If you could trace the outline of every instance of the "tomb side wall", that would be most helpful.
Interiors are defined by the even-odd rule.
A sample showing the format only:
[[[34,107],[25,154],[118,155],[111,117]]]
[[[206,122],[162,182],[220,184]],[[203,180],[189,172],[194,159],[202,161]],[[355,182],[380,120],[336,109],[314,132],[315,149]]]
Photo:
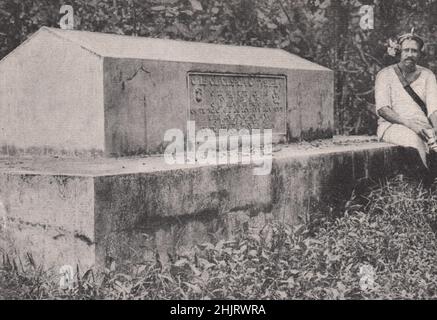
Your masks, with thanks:
[[[194,245],[226,238],[245,225],[256,230],[261,230],[266,227],[267,219],[292,225],[304,224],[319,216],[329,215],[342,209],[354,190],[358,194],[364,191],[368,183],[374,183],[401,172],[415,173],[412,163],[405,165],[398,159],[415,155],[411,149],[380,143],[359,146],[347,146],[310,152],[287,150],[273,159],[272,173],[265,176],[253,176],[251,165],[235,165],[209,166],[168,171],[164,170],[145,173],[101,176],[95,178],[95,210],[96,264],[102,266],[109,255],[118,261],[154,259],[157,252],[160,258],[166,260],[167,254],[189,250]]]
[[[44,30],[40,31],[14,51],[0,62],[0,132],[0,153],[7,155],[66,155],[70,156],[103,154],[104,145],[103,98],[103,87],[102,58],[69,41],[63,39]]]
[[[76,267],[77,263],[82,271],[94,265],[95,257],[94,212],[94,183],[91,177],[56,175],[44,173],[22,173],[10,174],[3,172],[0,175],[0,250],[14,258],[21,257],[23,262],[27,261],[26,253],[30,254],[39,263],[46,267],[69,265]]]
[[[334,130],[334,73],[330,71],[292,70],[288,79],[288,112],[287,116],[288,136],[288,142],[304,140],[308,141],[317,139],[332,138]]]
[[[107,156],[126,156],[130,155],[162,153],[165,149],[164,135],[166,130],[175,128],[186,132],[186,124],[189,117],[189,96],[187,78],[188,72],[198,72],[226,74],[236,74],[281,75],[286,76],[287,95],[286,109],[284,119],[286,129],[283,135],[275,138],[275,142],[291,142],[304,139],[309,140],[332,137],[334,121],[333,99],[333,72],[328,70],[296,70],[228,65],[216,65],[181,62],[157,61],[136,59],[104,58],[105,142],[105,152]]]

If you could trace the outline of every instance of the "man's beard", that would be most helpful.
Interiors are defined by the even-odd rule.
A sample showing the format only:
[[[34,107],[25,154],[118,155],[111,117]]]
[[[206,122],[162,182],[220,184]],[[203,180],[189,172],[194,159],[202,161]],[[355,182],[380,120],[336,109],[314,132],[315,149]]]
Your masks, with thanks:
[[[403,64],[407,72],[414,71],[415,71],[416,67],[417,60],[409,58],[404,60],[403,59]]]

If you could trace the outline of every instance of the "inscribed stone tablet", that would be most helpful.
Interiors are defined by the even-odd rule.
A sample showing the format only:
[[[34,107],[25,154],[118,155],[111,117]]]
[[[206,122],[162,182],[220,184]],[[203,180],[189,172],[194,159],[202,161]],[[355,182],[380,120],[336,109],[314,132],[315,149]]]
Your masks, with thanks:
[[[189,104],[189,119],[195,121],[196,129],[209,128],[217,134],[220,129],[272,129],[273,134],[286,134],[286,109],[287,103],[286,76],[233,74],[205,73],[190,72],[188,76]]]

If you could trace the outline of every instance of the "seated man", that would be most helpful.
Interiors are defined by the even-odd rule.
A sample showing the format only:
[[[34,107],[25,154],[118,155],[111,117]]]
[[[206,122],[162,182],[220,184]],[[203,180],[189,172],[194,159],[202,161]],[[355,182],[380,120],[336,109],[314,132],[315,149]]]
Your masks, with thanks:
[[[437,128],[437,84],[435,76],[429,69],[417,65],[417,61],[424,45],[424,41],[412,32],[401,36],[398,40],[400,52],[400,62],[382,69],[376,76],[375,93],[376,110],[379,117],[377,135],[381,140],[399,145],[413,148],[417,150],[424,166],[428,169],[427,155],[429,151],[427,140],[434,135],[434,128]]]

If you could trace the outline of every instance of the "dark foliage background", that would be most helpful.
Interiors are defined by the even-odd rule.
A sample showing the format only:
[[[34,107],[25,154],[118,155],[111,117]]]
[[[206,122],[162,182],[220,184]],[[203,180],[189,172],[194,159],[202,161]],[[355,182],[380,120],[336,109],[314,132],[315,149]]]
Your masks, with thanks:
[[[374,109],[373,86],[375,75],[383,67],[394,62],[386,53],[387,40],[414,27],[428,42],[427,53],[421,63],[436,72],[437,68],[434,43],[437,43],[437,0],[225,0],[82,0],[0,0],[0,59],[6,55],[42,26],[58,27],[60,18],[59,9],[64,3],[74,6],[76,29],[140,36],[167,38],[217,43],[271,47],[281,48],[335,70],[336,108],[336,130],[338,134],[374,134],[376,127]],[[361,30],[359,8],[366,4],[373,4],[375,9],[375,24],[373,30]]]

